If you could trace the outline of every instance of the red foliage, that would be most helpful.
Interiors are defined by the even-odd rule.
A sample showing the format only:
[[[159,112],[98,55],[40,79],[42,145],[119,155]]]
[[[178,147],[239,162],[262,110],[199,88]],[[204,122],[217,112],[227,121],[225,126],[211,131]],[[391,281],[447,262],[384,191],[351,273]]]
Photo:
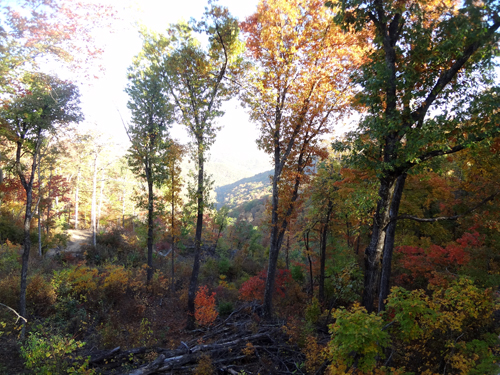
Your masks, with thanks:
[[[265,284],[267,276],[267,270],[263,270],[257,275],[251,278],[242,284],[239,290],[240,299],[246,301],[251,301],[255,300],[262,301],[264,297]],[[284,269],[276,271],[275,286],[275,291],[281,298],[285,298],[287,284],[291,282],[292,278],[291,274],[289,270]]]
[[[473,231],[470,233],[464,233],[462,237],[444,247],[436,245],[432,245],[426,249],[414,246],[402,246],[397,249],[397,252],[403,255],[400,261],[400,266],[407,272],[399,277],[399,282],[412,282],[418,277],[424,277],[430,284],[438,284],[443,280],[439,272],[454,270],[458,267],[467,265],[470,260],[470,256],[467,248],[482,246],[482,241],[478,232]]]

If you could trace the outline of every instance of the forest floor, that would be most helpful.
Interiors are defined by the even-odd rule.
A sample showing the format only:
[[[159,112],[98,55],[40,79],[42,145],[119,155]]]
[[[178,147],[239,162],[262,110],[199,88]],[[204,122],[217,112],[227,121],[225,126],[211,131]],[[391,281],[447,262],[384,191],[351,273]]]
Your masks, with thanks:
[[[62,249],[58,248],[54,249],[50,249],[47,253],[48,256],[53,256],[62,251],[76,254],[81,252],[81,247],[86,244],[90,244],[92,239],[92,231],[85,229],[72,229],[67,231],[67,233],[69,236],[69,240],[66,248]]]

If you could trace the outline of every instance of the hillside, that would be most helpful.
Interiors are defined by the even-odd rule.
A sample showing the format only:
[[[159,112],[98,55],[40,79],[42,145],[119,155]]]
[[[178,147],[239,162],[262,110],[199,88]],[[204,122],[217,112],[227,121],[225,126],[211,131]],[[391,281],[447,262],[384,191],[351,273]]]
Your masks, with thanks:
[[[218,187],[215,188],[217,207],[218,208],[225,205],[232,209],[245,203],[249,203],[255,200],[260,200],[269,195],[271,191],[270,180],[271,171],[267,171],[254,175],[254,176],[241,179],[233,183]]]

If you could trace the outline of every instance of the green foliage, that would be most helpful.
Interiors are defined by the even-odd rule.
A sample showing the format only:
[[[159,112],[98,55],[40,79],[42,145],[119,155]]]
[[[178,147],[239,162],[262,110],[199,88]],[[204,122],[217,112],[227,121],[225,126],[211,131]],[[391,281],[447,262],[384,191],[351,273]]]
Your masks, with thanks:
[[[291,267],[291,271],[292,279],[296,281],[297,283],[302,284],[305,280],[305,276],[301,265],[295,265]]]
[[[221,301],[218,305],[218,311],[220,315],[228,315],[232,313],[234,309],[233,303],[229,301]]]
[[[321,315],[321,306],[318,299],[315,297],[313,297],[311,304],[308,305],[305,311],[305,317],[308,323],[313,324],[317,323],[318,320]]]
[[[74,352],[83,347],[85,343],[66,336],[50,334],[44,335],[39,332],[31,332],[26,341],[21,348],[21,354],[28,369],[36,370],[36,373],[41,375],[64,374],[95,374],[95,370],[89,370],[89,358],[83,359],[82,357],[74,355]]]
[[[384,358],[384,350],[390,343],[390,337],[388,332],[383,330],[385,324],[381,316],[374,314],[368,314],[365,308],[356,303],[348,310],[342,308],[334,310],[332,314],[336,320],[334,324],[330,325],[331,340],[328,345],[329,349],[329,357],[335,365],[344,365],[348,367],[357,361],[357,367],[362,371],[370,371],[374,369],[377,363],[377,358]]]
[[[347,263],[342,267],[329,267],[326,272],[328,282],[326,283],[325,287],[328,297],[334,300],[337,306],[348,305],[359,300],[363,286],[363,273],[356,261],[351,263]]]
[[[15,273],[16,271],[20,271],[21,267],[20,256],[20,246],[12,244],[10,241],[6,241],[4,244],[0,245],[0,276],[9,273]]]
[[[231,268],[231,262],[226,258],[224,257],[220,259],[218,263],[218,269],[220,274],[224,275],[228,275],[229,272]]]

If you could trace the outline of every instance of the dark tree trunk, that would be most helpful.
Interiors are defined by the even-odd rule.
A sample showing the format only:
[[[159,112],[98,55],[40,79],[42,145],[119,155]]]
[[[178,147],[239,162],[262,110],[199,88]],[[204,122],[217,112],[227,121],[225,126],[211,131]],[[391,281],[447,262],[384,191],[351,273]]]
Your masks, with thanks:
[[[203,223],[204,203],[203,194],[204,196],[204,156],[202,148],[202,142],[198,141],[198,178],[197,201],[197,220],[195,238],[195,254],[192,273],[191,276],[188,293],[188,310],[187,329],[192,331],[195,327],[195,299],[198,281],[198,278],[200,266],[200,251],[201,247]]]
[[[147,248],[148,252],[147,261],[147,281],[148,283],[152,280],[154,271],[153,266],[153,237],[154,235],[153,230],[154,226],[153,213],[154,207],[153,186],[153,182],[151,172],[151,167],[147,167],[148,173],[147,171],[148,180],[147,178],[148,188],[148,227]]]
[[[309,249],[309,230],[303,234],[304,242],[305,244],[309,267],[309,284],[310,282],[309,294],[312,298],[313,294],[313,286],[314,284],[313,277],[312,262]]]
[[[47,238],[49,237],[50,229],[50,215],[52,202],[51,199],[51,183],[53,170],[51,166],[50,171],[50,173],[48,182],[47,186],[48,190],[47,195],[47,207],[46,226],[46,232]]]
[[[279,202],[278,183],[281,173],[281,169],[277,162],[276,164],[272,181],[272,202],[271,225],[270,245],[268,265],[267,275],[265,284],[264,303],[263,307],[264,309],[264,315],[269,318],[272,316],[272,297],[274,289],[274,285],[279,252],[281,245],[279,236],[278,207]],[[279,160],[279,154],[275,156],[275,160]]]
[[[390,217],[391,221],[387,227],[382,264],[382,270],[380,284],[380,289],[378,305],[378,312],[383,311],[385,307],[385,301],[389,295],[390,285],[391,267],[397,221],[395,219],[398,215],[401,200],[406,178],[406,172],[397,179],[396,185],[390,209]]]
[[[31,221],[33,213],[32,210],[32,196],[33,184],[37,167],[37,155],[38,157],[41,143],[41,129],[38,130],[36,147],[33,156],[29,180],[26,180],[24,173],[21,168],[20,162],[21,160],[21,153],[23,145],[22,141],[17,141],[16,160],[16,169],[22,185],[26,193],[26,205],[24,223],[23,227],[24,231],[22,263],[20,286],[20,291],[19,310],[21,316],[26,317],[27,310],[26,307],[26,300],[27,280],[29,257],[31,244],[30,233]],[[24,339],[26,326],[23,320],[23,324],[21,334],[21,338]]]
[[[325,295],[324,291],[325,287],[325,275],[326,253],[326,248],[328,229],[331,215],[333,208],[333,202],[329,201],[324,223],[321,229],[320,258],[320,270],[319,285],[318,298],[321,303],[323,303],[325,299]]]
[[[24,224],[23,246],[22,263],[21,277],[20,288],[20,315],[26,318],[26,301],[27,279],[29,256],[31,244],[30,233],[30,228],[32,216],[32,194],[31,183],[26,189],[26,206]],[[24,324],[23,326],[23,332],[24,330]]]
[[[174,255],[175,251],[175,243],[176,239],[175,234],[175,195],[174,182],[175,175],[174,173],[175,163],[173,163],[171,178],[172,187],[171,188],[172,195],[171,196],[171,292],[173,297],[174,289],[174,285],[175,267],[174,263],[175,259]]]
[[[381,263],[383,254],[386,232],[386,227],[390,220],[390,207],[395,188],[396,177],[388,177],[380,179],[381,185],[379,191],[380,198],[374,215],[371,240],[365,251],[365,270],[364,287],[362,303],[368,312],[372,312],[374,308],[375,297],[378,296],[378,288],[380,280]]]

